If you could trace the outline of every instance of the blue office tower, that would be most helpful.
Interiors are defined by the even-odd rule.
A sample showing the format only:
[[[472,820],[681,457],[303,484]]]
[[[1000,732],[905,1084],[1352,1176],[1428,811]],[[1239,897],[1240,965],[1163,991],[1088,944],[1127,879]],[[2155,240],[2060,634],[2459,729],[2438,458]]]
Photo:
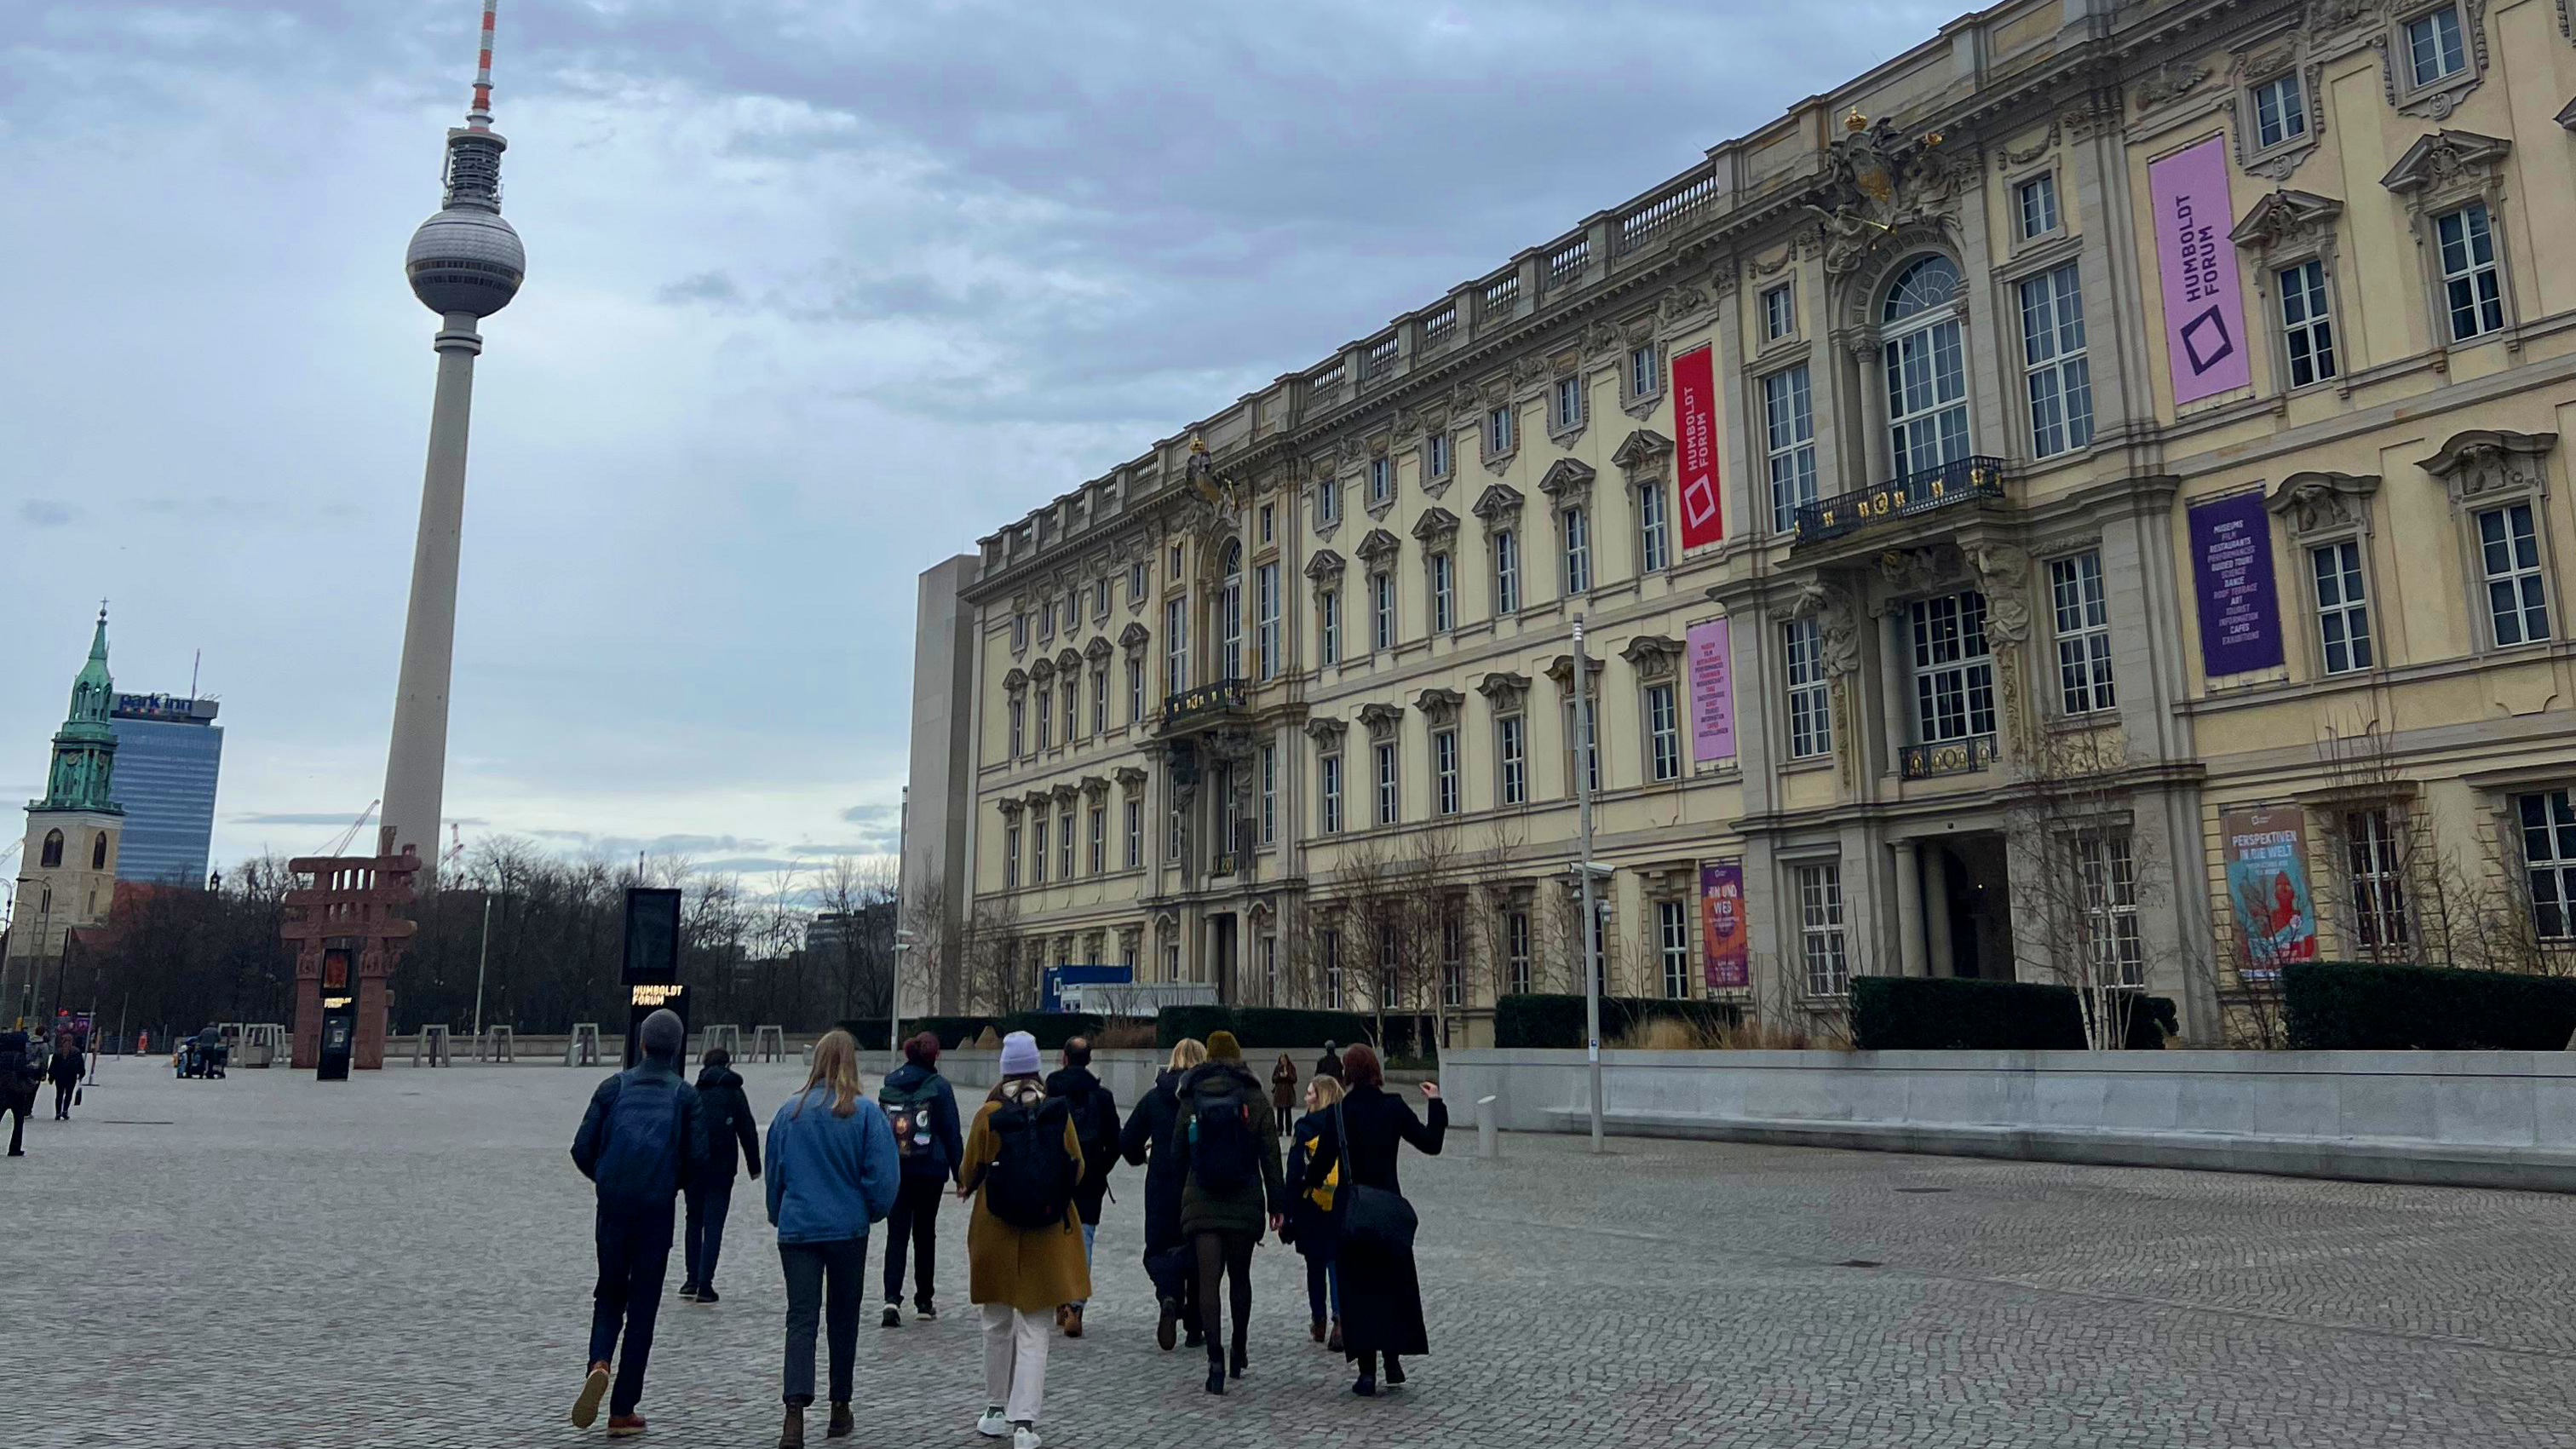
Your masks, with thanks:
[[[160,885],[203,885],[208,877],[211,836],[221,760],[223,730],[214,723],[218,702],[161,695],[119,694],[110,713],[118,743],[115,793],[126,819],[118,860],[117,879]]]

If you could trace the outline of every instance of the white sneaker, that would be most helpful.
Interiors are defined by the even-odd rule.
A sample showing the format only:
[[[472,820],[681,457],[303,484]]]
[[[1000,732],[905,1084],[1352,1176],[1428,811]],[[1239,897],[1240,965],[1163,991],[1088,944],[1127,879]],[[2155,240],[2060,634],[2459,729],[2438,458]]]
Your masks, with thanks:
[[[1013,1437],[1013,1449],[1041,1449],[1041,1439],[1033,1425],[1022,1425],[1017,1427]]]
[[[980,1435],[990,1438],[1000,1438],[1009,1434],[1011,1428],[1003,1406],[994,1405],[987,1407],[977,1422],[976,1429]]]

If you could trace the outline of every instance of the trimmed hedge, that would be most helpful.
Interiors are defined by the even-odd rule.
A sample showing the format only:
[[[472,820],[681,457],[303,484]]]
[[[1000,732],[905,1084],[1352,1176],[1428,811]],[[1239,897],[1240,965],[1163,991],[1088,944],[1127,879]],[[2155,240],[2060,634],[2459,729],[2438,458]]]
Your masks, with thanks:
[[[2076,989],[2064,985],[1955,978],[1855,977],[1851,982],[1851,1021],[1855,1046],[1863,1050],[2081,1050],[2086,1047],[2082,1001]],[[2167,1034],[2178,1031],[2178,1012],[2170,997],[2139,997],[2132,1002],[2124,1045],[2130,1049],[2161,1049]]]
[[[1586,997],[1567,994],[1517,994],[1500,997],[1495,1014],[1495,1043],[1498,1048],[1580,1049],[1585,1047]],[[1601,999],[1601,1032],[1605,1044],[1623,1035],[1638,1022],[1656,1019],[1678,1019],[1710,1031],[1740,1024],[1741,1008],[1730,1004],[1682,999],[1605,997]]]
[[[1106,1023],[1100,1016],[1077,1013],[1052,1013],[1031,1011],[998,1017],[985,1015],[936,1015],[905,1019],[903,1026],[906,1039],[925,1031],[936,1034],[944,1051],[971,1045],[990,1027],[999,1038],[1015,1031],[1029,1031],[1042,1050],[1059,1050],[1072,1035],[1097,1035]],[[837,1024],[852,1033],[864,1049],[885,1049],[887,1021],[882,1017],[869,1021],[842,1021]]]
[[[2290,1046],[2310,1050],[2564,1050],[2576,1032],[2576,980],[2516,975],[2485,971],[2355,962],[2303,962],[2284,965],[2281,982]]]
[[[1373,1040],[1371,1019],[1358,1013],[1280,1008],[1190,1005],[1163,1008],[1156,1017],[1157,1046],[1167,1052],[1185,1037],[1203,1040],[1219,1029],[1231,1032],[1247,1051],[1255,1049],[1318,1048],[1327,1040],[1344,1045]]]

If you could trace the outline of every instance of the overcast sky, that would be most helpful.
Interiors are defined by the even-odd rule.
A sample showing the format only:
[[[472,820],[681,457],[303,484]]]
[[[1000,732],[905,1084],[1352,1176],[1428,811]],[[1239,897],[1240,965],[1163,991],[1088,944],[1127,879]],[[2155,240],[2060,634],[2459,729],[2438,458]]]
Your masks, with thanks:
[[[1892,1],[1757,7],[1698,0],[1120,0],[1093,5],[923,0],[502,0],[495,115],[509,141],[504,202],[531,259],[520,300],[487,322],[476,392],[446,808],[470,838],[495,830],[624,855],[645,844],[740,869],[892,848],[903,779],[917,572],[1183,425],[1693,163],[1710,146],[1932,34],[1953,9]],[[0,35],[0,153],[8,156],[9,345],[0,349],[0,523],[10,620],[0,675],[0,801],[34,796],[102,595],[120,690],[185,691],[195,650],[228,728],[215,857],[318,849],[379,794],[433,381],[433,317],[407,294],[399,264],[410,231],[437,206],[441,145],[471,82],[477,0],[42,0]]]

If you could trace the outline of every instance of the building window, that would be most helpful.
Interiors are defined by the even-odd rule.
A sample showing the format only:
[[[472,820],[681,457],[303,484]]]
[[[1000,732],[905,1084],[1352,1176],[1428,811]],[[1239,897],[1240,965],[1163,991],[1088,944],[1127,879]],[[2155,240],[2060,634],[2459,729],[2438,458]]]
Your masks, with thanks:
[[[1586,696],[1583,710],[1578,712],[1575,700],[1570,697],[1564,705],[1566,737],[1565,774],[1569,799],[1577,793],[1576,762],[1579,753],[1588,761],[1588,789],[1597,796],[1602,786],[1599,749],[1597,697]]]
[[[1578,506],[1564,509],[1560,514],[1564,547],[1562,575],[1563,594],[1570,597],[1588,592],[1593,582],[1589,565],[1588,522],[1586,510]]]
[[[2049,561],[2062,712],[2071,716],[2112,709],[2115,701],[2105,585],[2098,552],[2089,552]]]
[[[1515,421],[1513,409],[1508,405],[1490,409],[1486,422],[1486,451],[1489,457],[1510,453],[1515,445]]]
[[[1263,504],[1258,511],[1258,539],[1261,544],[1268,545],[1275,540],[1274,505]]]
[[[1450,727],[1436,730],[1432,735],[1437,813],[1444,816],[1459,814],[1461,807],[1459,743],[1456,728]]]
[[[1499,716],[1496,721],[1496,749],[1498,765],[1498,797],[1503,806],[1515,806],[1526,804],[1528,796],[1525,717],[1519,714]]]
[[[1341,960],[1339,931],[1327,928],[1320,934],[1319,953],[1322,959],[1326,1009],[1339,1010],[1344,1006],[1344,978]]]
[[[1440,962],[1444,1005],[1455,1009],[1464,1005],[1465,985],[1464,940],[1463,924],[1453,903],[1444,907],[1439,921],[1440,941]]]
[[[1657,348],[1651,343],[1631,349],[1628,369],[1631,400],[1653,396],[1660,388],[1660,372]]]
[[[1983,628],[1986,603],[1982,593],[1968,591],[1909,604],[1918,743],[1931,744],[1989,735],[1995,731],[1992,662]]]
[[[2403,949],[2409,942],[2411,934],[2406,914],[2405,895],[2390,809],[2383,807],[2346,812],[2344,821],[2356,944],[2371,953]]]
[[[1453,560],[1448,552],[1432,554],[1428,562],[1432,609],[1432,625],[1434,632],[1447,633],[1453,629],[1455,620],[1455,597]]]
[[[1109,673],[1106,663],[1095,666],[1091,672],[1092,688],[1092,708],[1091,731],[1095,736],[1105,734],[1108,727]]]
[[[1338,501],[1339,481],[1327,479],[1317,484],[1317,516],[1320,523],[1331,524],[1337,521],[1339,516]]]
[[[1509,989],[1513,994],[1526,995],[1532,991],[1532,939],[1530,918],[1525,911],[1514,910],[1505,914],[1504,923],[1506,974]]]
[[[1137,978],[1139,947],[1136,938],[1131,935],[1122,935],[1120,963],[1128,973],[1130,981]]]
[[[1166,695],[1176,695],[1188,688],[1188,660],[1189,656],[1187,602],[1185,598],[1176,597],[1166,601],[1165,629],[1166,633]]]
[[[1030,876],[1032,884],[1042,885],[1047,881],[1049,820],[1045,814],[1039,813],[1033,820],[1031,826],[1033,846],[1030,863]]]
[[[1319,831],[1324,834],[1339,834],[1342,829],[1342,757],[1337,754],[1324,754],[1319,759]]]
[[[1130,657],[1127,662],[1128,701],[1129,707],[1128,719],[1131,724],[1142,720],[1145,713],[1145,672],[1142,658]]]
[[[1177,583],[1182,580],[1184,571],[1184,544],[1175,541],[1167,547],[1167,575],[1170,582]]]
[[[1664,490],[1660,480],[1650,480],[1638,486],[1637,502],[1641,533],[1640,556],[1642,571],[1657,572],[1669,567],[1670,561]]]
[[[1125,866],[1130,869],[1142,868],[1142,827],[1143,801],[1129,798],[1124,804]]]
[[[1142,561],[1135,561],[1129,566],[1128,588],[1129,600],[1131,604],[1141,603],[1146,597],[1149,588],[1147,564]]]
[[[1340,622],[1337,590],[1326,589],[1318,592],[1319,658],[1323,664],[1339,663]]]
[[[1079,679],[1074,673],[1067,672],[1061,687],[1063,700],[1062,709],[1066,742],[1069,746],[1077,736],[1079,729]]]
[[[2030,405],[2034,456],[2044,457],[2088,446],[2092,435],[2093,414],[2078,267],[2071,263],[2020,283],[2027,388]]]
[[[1244,846],[1238,813],[1238,795],[1235,786],[1236,773],[1232,765],[1222,765],[1215,770],[1213,786],[1217,804],[1216,841],[1217,873],[1230,873],[1238,868],[1234,858],[1240,854]]]
[[[1370,501],[1373,506],[1382,505],[1390,501],[1393,495],[1393,480],[1391,460],[1385,455],[1377,455],[1370,460],[1368,471]]]
[[[2428,87],[2467,68],[2461,21],[2456,6],[2448,4],[2409,21],[2405,26],[2410,74],[2414,88]]]
[[[1908,264],[1892,284],[1882,310],[1884,340],[1882,349],[1889,403],[1891,455],[1896,477],[1902,480],[1970,455],[1964,360],[1964,336],[1956,304],[1961,279],[1957,266],[1944,256],[1931,255]]]
[[[1059,817],[1059,874],[1061,879],[1071,881],[1076,875],[1076,859],[1075,819],[1071,806],[1066,806]]]
[[[1004,835],[1005,847],[1005,856],[1003,864],[1003,889],[1016,889],[1020,881],[1021,826],[1015,821],[1006,822]]]
[[[1242,582],[1242,552],[1238,543],[1228,542],[1223,559],[1223,571],[1218,597],[1218,625],[1220,641],[1220,679],[1239,680],[1244,677],[1243,658],[1244,628]]]
[[[1399,822],[1398,746],[1394,741],[1379,742],[1374,748],[1376,771],[1376,823],[1381,826],[1391,826]]]
[[[2056,232],[2059,225],[2059,211],[2054,172],[2044,172],[2020,183],[2015,189],[2018,235],[2024,242]]]
[[[1103,578],[1095,581],[1093,586],[1094,604],[1093,615],[1095,623],[1105,623],[1110,614],[1111,604],[1111,583],[1107,578]]]
[[[1577,427],[1583,423],[1584,388],[1581,376],[1558,377],[1553,386],[1553,430],[1562,432]]]
[[[1513,528],[1501,528],[1494,531],[1493,542],[1495,608],[1498,614],[1515,614],[1520,606],[1517,536]]]
[[[1795,297],[1792,285],[1786,282],[1763,290],[1761,298],[1765,343],[1790,338],[1797,333]]]
[[[1055,631],[1056,605],[1054,599],[1050,598],[1040,605],[1038,637],[1041,641],[1052,639]]]
[[[1372,648],[1380,651],[1391,649],[1395,641],[1395,580],[1389,571],[1370,574],[1372,601]]]
[[[2290,387],[2296,388],[2335,378],[2338,373],[2322,263],[2314,259],[2280,270],[2277,275],[2281,298],[2285,354],[2288,362]]]
[[[1432,479],[1443,479],[1449,476],[1451,468],[1451,439],[1445,431],[1435,431],[1426,438],[1424,457],[1424,469],[1426,477]]]
[[[2499,276],[2489,212],[2482,201],[2443,215],[2435,220],[2450,338],[2463,342],[2502,329],[2504,322]],[[2434,14],[2447,16],[2454,13],[2445,9]]]
[[[1763,378],[1766,441],[1775,532],[1788,533],[1795,528],[1799,507],[1817,501],[1818,489],[1809,367],[1802,364]]]
[[[1180,805],[1176,801],[1169,811],[1167,823],[1166,860],[1177,865],[1183,861],[1186,846],[1185,815]]]
[[[1260,954],[1265,985],[1265,1000],[1274,1005],[1281,1004],[1277,936],[1265,933],[1260,939]]]
[[[2122,832],[2080,835],[2072,844],[2081,907],[2083,944],[2094,984],[2133,987],[2144,985],[2143,952],[2138,920],[2136,878],[2129,834]]]
[[[1010,754],[1014,757],[1025,755],[1025,699],[1016,696],[1010,699],[1007,709]]]
[[[2302,84],[2298,73],[2293,70],[2255,86],[2252,93],[2255,111],[2257,149],[2268,149],[2305,135],[2308,129]]]
[[[1036,690],[1036,733],[1038,749],[1044,750],[1052,746],[1052,705],[1054,694],[1052,689],[1042,685]]]
[[[1259,765],[1259,835],[1262,846],[1275,845],[1277,838],[1277,820],[1278,748],[1274,743],[1260,746]]]
[[[1257,625],[1257,646],[1259,654],[1259,678],[1266,681],[1276,678],[1280,671],[1281,657],[1279,564],[1275,560],[1260,565],[1256,571]]]
[[[2517,796],[2516,806],[2522,830],[2523,845],[2536,934],[2544,940],[2563,941],[2576,937],[2576,810],[2566,789]]]
[[[2359,541],[2347,540],[2310,549],[2318,610],[2323,672],[2333,674],[2369,669],[2373,664],[2372,641]]]
[[[2524,501],[2477,514],[2481,563],[2487,591],[2493,639],[2496,647],[2507,647],[2550,638],[2550,625],[2536,537],[2534,504]]]
[[[1843,907],[1838,863],[1799,866],[1793,871],[1800,915],[1801,947],[1805,992],[1812,997],[1840,997],[1848,992],[1848,968],[1843,929]]]
[[[1175,982],[1180,981],[1182,968],[1182,954],[1180,941],[1176,937],[1167,939],[1164,944],[1164,980]]]
[[[1654,782],[1667,782],[1678,779],[1681,774],[1676,692],[1672,682],[1649,684],[1644,691],[1644,699],[1650,778]]]
[[[1829,684],[1823,668],[1819,623],[1814,618],[1794,619],[1783,626],[1785,677],[1791,758],[1815,758],[1831,753],[1832,739],[1829,706]]]
[[[1690,955],[1687,914],[1683,902],[1671,900],[1656,901],[1658,955],[1661,961],[1663,992],[1667,998],[1684,998],[1690,994]]]
[[[1096,876],[1106,872],[1106,805],[1092,805],[1088,812],[1089,871]]]
[[[1029,618],[1025,610],[1012,614],[1010,627],[1011,647],[1015,650],[1021,650],[1026,648],[1029,642]]]

